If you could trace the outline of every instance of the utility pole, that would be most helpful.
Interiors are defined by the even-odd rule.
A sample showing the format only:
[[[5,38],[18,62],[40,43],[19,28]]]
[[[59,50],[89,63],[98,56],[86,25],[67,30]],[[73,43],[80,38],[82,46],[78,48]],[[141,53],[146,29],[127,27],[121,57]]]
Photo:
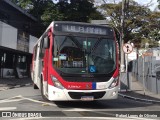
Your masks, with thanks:
[[[121,72],[125,72],[125,68],[124,57],[124,52],[122,52],[123,51],[122,47],[124,43],[124,15],[125,17],[124,8],[124,0],[122,0],[122,10],[121,23],[121,66],[120,65]]]
[[[126,3],[126,0],[122,0],[122,9],[121,22],[121,31],[120,44],[120,52],[121,50],[120,54],[121,54],[120,60],[121,58],[120,63],[120,70],[121,72],[125,72],[125,67],[124,54],[122,47],[124,44],[124,24],[125,10],[125,6],[124,8],[125,4],[123,3]],[[104,0],[102,1],[106,4],[108,3]]]
[[[125,9],[124,5],[126,5],[123,3],[126,3],[126,0],[122,0],[122,10],[121,23],[121,35],[120,39],[121,37],[120,44],[120,48],[121,52],[119,53],[121,53],[121,57],[119,58],[121,58],[120,63],[120,70],[121,72],[125,72],[125,67],[124,54],[122,47],[124,44],[124,23],[125,13]],[[104,0],[103,1],[106,5],[107,2]]]

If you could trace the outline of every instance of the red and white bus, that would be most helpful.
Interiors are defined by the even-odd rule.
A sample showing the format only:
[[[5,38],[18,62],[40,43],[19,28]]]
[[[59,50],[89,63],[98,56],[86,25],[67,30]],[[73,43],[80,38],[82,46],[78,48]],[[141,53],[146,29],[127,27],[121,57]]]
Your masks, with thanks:
[[[114,30],[112,27],[92,24],[86,23],[73,22],[61,21],[53,21],[44,33],[39,39],[34,47],[31,73],[32,79],[34,83],[34,88],[38,87],[41,91],[42,97],[51,101],[60,101],[83,100],[95,100],[116,99],[118,95],[119,73],[119,68],[118,47],[116,39]]]

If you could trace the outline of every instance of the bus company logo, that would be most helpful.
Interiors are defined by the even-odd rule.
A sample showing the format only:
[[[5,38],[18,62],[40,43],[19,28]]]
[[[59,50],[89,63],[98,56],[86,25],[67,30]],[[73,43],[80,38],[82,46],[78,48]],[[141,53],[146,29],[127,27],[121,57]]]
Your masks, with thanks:
[[[91,89],[91,86],[88,84],[86,84],[86,89]]]
[[[68,88],[73,89],[77,89],[81,88],[81,86],[75,85],[68,85]]]

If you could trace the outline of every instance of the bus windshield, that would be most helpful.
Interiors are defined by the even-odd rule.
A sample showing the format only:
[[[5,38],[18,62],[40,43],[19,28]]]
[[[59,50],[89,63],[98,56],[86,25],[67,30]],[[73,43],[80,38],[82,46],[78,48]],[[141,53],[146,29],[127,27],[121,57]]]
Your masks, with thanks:
[[[114,69],[115,71],[116,63],[116,56],[115,41],[112,39],[107,38],[89,37],[75,36],[55,35],[54,38],[52,53],[53,57],[52,59],[54,68],[59,71],[66,74],[90,74],[88,73],[95,74],[106,74],[112,72]]]

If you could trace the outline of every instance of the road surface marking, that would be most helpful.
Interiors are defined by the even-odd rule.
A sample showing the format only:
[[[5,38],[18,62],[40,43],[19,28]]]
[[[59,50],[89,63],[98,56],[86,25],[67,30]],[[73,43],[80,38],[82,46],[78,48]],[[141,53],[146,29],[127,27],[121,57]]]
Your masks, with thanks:
[[[39,103],[52,106],[57,106],[57,105],[52,103],[40,101],[29,98],[24,97],[21,95],[17,95],[19,96],[16,96],[9,98],[1,100],[0,99],[0,103],[12,102],[24,100],[28,100],[36,103]]]
[[[13,110],[17,109],[17,107],[0,107],[0,111]]]
[[[17,99],[15,100],[2,100],[1,99],[0,104],[3,103],[11,102],[15,102],[23,100],[24,99]]]
[[[32,99],[30,98],[22,97],[23,99],[31,101],[36,103],[40,103],[52,106],[57,106],[57,105],[52,103],[46,102],[41,101]]]
[[[23,99],[21,97],[23,96],[19,95],[17,96],[16,96],[9,98],[1,100],[0,99],[0,103],[13,102],[17,101],[21,101]]]

